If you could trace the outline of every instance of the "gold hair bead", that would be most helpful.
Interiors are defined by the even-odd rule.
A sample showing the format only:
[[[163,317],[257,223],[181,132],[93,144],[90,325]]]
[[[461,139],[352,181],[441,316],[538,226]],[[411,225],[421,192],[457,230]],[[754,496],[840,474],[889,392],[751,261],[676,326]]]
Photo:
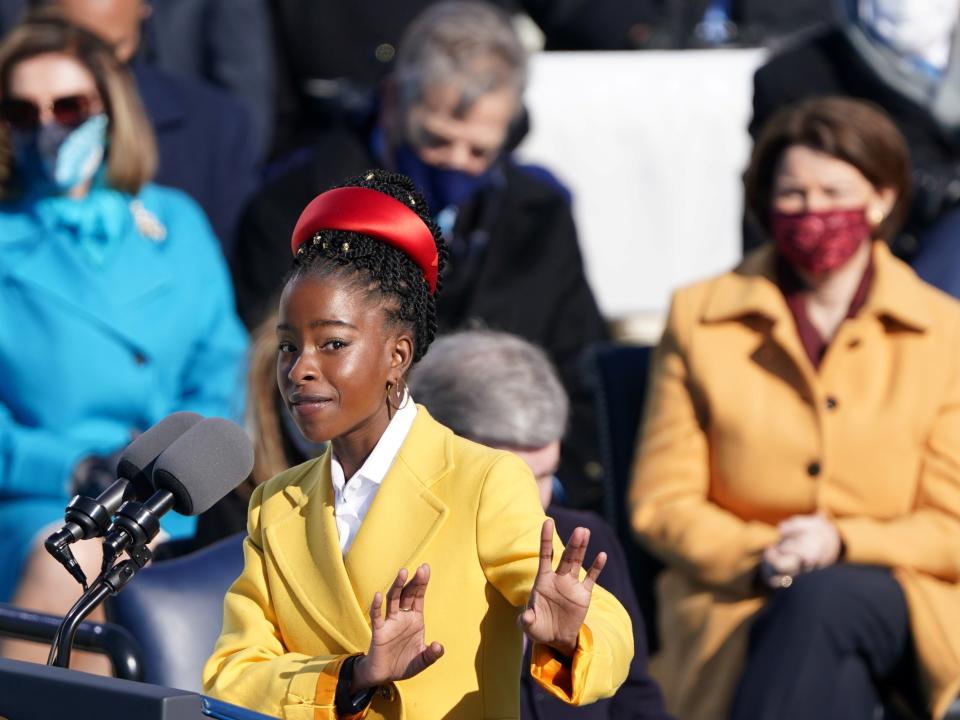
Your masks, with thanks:
[[[412,206],[416,206],[416,202],[413,196],[411,195],[408,196],[409,200],[409,204]]]
[[[350,247],[350,243],[348,242],[343,242],[341,246],[341,248],[342,252],[346,253],[349,251]]]
[[[374,177],[374,173],[370,172],[364,176],[364,179],[368,181],[372,180]]]

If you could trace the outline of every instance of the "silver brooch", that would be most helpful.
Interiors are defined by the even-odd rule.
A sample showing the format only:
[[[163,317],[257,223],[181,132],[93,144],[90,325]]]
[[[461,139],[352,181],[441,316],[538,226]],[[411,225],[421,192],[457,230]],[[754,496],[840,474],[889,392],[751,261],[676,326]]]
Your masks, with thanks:
[[[167,229],[154,213],[147,209],[140,200],[133,200],[130,204],[130,209],[136,226],[139,232],[146,238],[156,243],[161,243],[165,241],[167,234]]]

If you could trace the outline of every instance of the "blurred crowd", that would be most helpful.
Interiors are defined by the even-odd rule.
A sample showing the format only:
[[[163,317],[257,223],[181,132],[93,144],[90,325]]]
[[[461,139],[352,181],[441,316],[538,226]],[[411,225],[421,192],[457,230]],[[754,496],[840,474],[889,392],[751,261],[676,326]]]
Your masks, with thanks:
[[[942,717],[960,692],[960,304],[960,202],[960,0],[535,0],[495,2],[254,0],[0,0],[0,602],[62,615],[72,602],[74,582],[43,550],[41,541],[74,493],[94,495],[110,483],[118,454],[133,437],[174,411],[187,410],[242,421],[254,439],[257,461],[248,482],[197,520],[170,513],[159,558],[185,554],[242,530],[253,487],[322,451],[295,428],[276,389],[276,307],[290,264],[290,236],[301,210],[319,192],[375,167],[401,172],[420,187],[451,253],[437,312],[441,338],[410,376],[411,395],[459,435],[517,453],[529,464],[561,536],[584,524],[611,559],[603,580],[630,612],[637,646],[630,676],[617,697],[595,707],[569,710],[525,684],[522,717],[768,718]],[[513,155],[532,122],[524,103],[531,51],[674,50],[762,46],[771,54],[755,75],[751,134],[756,144],[745,175],[744,264],[724,275],[676,292],[654,361],[627,494],[610,495],[619,486],[601,452],[603,412],[583,359],[592,348],[615,342],[585,274],[568,188],[547,167],[522,163]],[[657,558],[656,603],[643,618],[629,561],[638,552]],[[0,653],[43,661],[43,649],[7,640]],[[78,667],[105,671],[102,658],[79,654]],[[99,557],[76,550],[81,565],[96,565]]]

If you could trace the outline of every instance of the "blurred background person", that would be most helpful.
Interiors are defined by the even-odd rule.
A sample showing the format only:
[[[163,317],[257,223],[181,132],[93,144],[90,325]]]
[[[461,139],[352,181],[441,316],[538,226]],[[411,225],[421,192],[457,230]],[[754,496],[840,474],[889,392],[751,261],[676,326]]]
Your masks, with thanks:
[[[275,151],[282,154],[315,140],[326,126],[366,112],[378,93],[380,84],[394,69],[403,37],[414,20],[438,2],[434,0],[411,0],[401,3],[379,0],[360,0],[348,4],[326,0],[278,0],[272,4],[278,55],[278,124]],[[633,49],[647,42],[656,29],[659,16],[659,0],[497,0],[494,4],[508,15],[528,14],[543,35],[542,41],[547,49],[566,50],[588,49],[607,50]]]
[[[147,63],[171,72],[202,79],[225,90],[243,103],[252,121],[258,158],[265,158],[272,145],[275,100],[275,75],[272,24],[268,3],[264,0],[151,0],[147,5],[148,15],[144,24],[140,56]]]
[[[526,54],[508,18],[496,8],[477,2],[451,2],[433,5],[411,25],[400,48],[391,80],[382,90],[378,112],[364,123],[331,128],[314,149],[313,160],[270,183],[253,201],[243,222],[233,268],[239,311],[250,328],[275,307],[288,261],[287,237],[304,205],[320,190],[375,165],[406,173],[425,193],[452,252],[438,319],[442,331],[480,322],[492,328],[513,332],[544,347],[559,370],[572,403],[571,431],[563,448],[560,476],[572,505],[599,506],[602,485],[594,435],[592,402],[582,376],[580,358],[585,348],[608,335],[586,276],[567,194],[546,172],[519,166],[510,155],[525,127],[522,96],[526,80]]]
[[[912,261],[920,276],[955,296],[960,296],[960,251],[954,239],[960,230],[960,53],[955,51],[960,23],[960,0],[836,0],[846,13],[846,22],[827,31],[805,39],[780,53],[757,71],[754,82],[753,118],[749,129],[755,137],[773,113],[794,101],[817,96],[842,95],[874,102],[888,113],[905,137],[912,157],[915,193],[903,230],[889,239],[897,256]],[[755,229],[747,243],[751,246],[763,241],[763,234]]]
[[[488,446],[512,451],[526,462],[535,476],[545,513],[554,519],[559,537],[566,543],[576,526],[590,529],[590,546],[584,563],[588,566],[599,551],[608,553],[601,584],[624,605],[631,617],[634,639],[634,655],[626,682],[612,698],[581,707],[572,707],[550,696],[525,673],[522,680],[521,717],[526,720],[576,718],[668,718],[658,686],[648,674],[644,624],[631,583],[625,555],[613,531],[597,514],[565,508],[552,502],[560,453],[560,443],[566,431],[569,405],[559,377],[544,352],[527,341],[507,333],[475,330],[457,332],[438,339],[411,373],[409,383],[412,395],[429,410],[433,417],[459,435]]]
[[[224,90],[200,79],[181,74],[178,68],[155,64],[140,52],[143,27],[153,11],[147,0],[17,0],[29,11],[53,10],[61,12],[71,21],[98,35],[113,47],[120,62],[130,68],[155,136],[158,150],[157,182],[184,191],[200,204],[211,223],[226,256],[231,254],[239,219],[246,201],[258,184],[258,162],[259,146],[251,116],[245,104]],[[158,12],[164,21],[173,10],[166,7]],[[258,43],[251,41],[255,50]]]
[[[910,160],[903,137],[885,114],[856,100],[829,98],[803,102],[776,115],[761,132],[746,177],[747,208],[774,240],[747,257],[734,271],[676,292],[654,365],[649,405],[639,444],[630,499],[634,531],[668,565],[657,585],[661,648],[653,666],[671,710],[681,718],[869,718],[890,691],[909,699],[922,695],[923,711],[941,718],[960,687],[960,442],[960,304],[923,282],[887,248],[909,208]]]
[[[65,505],[75,491],[94,495],[115,478],[115,455],[137,435],[173,411],[190,410],[209,416],[239,417],[243,407],[242,376],[247,337],[236,315],[228,272],[207,220],[196,204],[181,192],[150,184],[156,161],[153,137],[129,75],[108,46],[91,34],[49,13],[19,25],[0,46],[0,487],[0,601],[62,615],[80,594],[74,579],[42,549],[45,528],[62,519]],[[169,513],[162,526],[173,537],[192,534],[195,520]],[[98,543],[77,543],[74,551],[81,563],[99,564]],[[34,644],[8,653],[43,661],[47,650]]]
[[[138,0],[133,6],[142,20],[137,50],[138,60],[175,74],[196,77],[221,88],[242,101],[253,123],[256,144],[261,157],[269,151],[272,141],[275,81],[274,50],[272,43],[272,21],[266,0]],[[0,36],[8,31],[19,19],[31,0],[0,0]],[[111,0],[101,0],[99,11],[111,13],[118,8]]]

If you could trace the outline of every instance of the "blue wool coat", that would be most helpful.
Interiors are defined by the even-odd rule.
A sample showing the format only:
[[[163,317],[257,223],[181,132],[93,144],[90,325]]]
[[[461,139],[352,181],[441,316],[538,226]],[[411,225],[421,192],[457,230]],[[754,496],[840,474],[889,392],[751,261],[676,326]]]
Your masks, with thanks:
[[[236,419],[242,416],[246,335],[236,316],[231,285],[218,244],[200,207],[180,191],[149,185],[136,198],[102,187],[95,188],[84,200],[75,201],[62,197],[41,197],[0,205],[0,601],[8,598],[16,585],[31,540],[44,526],[60,519],[69,496],[69,479],[76,462],[89,455],[113,453],[170,412],[184,410]],[[163,525],[174,536],[191,533],[193,520],[170,514]]]

